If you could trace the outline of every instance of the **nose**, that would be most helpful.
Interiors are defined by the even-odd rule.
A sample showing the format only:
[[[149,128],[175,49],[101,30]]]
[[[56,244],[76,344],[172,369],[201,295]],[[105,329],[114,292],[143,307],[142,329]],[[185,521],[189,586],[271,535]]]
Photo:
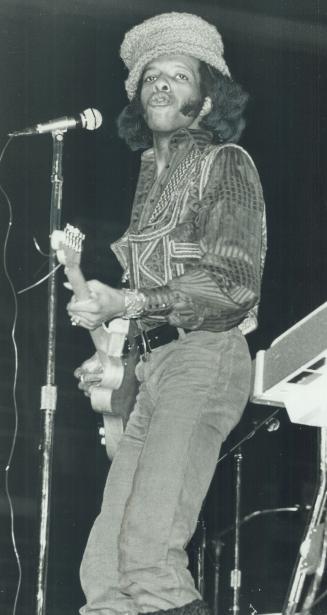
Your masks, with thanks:
[[[155,89],[157,89],[157,91],[161,91],[168,92],[170,91],[170,86],[169,81],[167,77],[164,76],[166,75],[161,74],[157,79],[155,82]]]

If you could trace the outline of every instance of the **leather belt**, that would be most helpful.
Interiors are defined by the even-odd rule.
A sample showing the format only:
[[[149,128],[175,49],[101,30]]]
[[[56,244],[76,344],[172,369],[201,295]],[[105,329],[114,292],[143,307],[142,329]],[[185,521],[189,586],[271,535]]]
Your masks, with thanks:
[[[165,324],[146,331],[134,337],[134,341],[131,346],[131,340],[126,340],[125,345],[123,350],[123,354],[127,354],[131,349],[137,347],[141,356],[151,353],[152,350],[166,344],[170,343],[171,341],[179,339],[179,329],[173,325]],[[182,328],[182,329],[187,335],[191,330]]]

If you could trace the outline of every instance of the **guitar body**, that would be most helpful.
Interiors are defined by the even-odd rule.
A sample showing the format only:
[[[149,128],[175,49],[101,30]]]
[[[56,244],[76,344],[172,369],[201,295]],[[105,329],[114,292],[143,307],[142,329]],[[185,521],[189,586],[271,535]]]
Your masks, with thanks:
[[[105,352],[103,349],[96,351],[104,371],[101,383],[90,389],[90,399],[93,410],[102,414],[106,449],[109,459],[113,458],[131,412],[134,406],[138,388],[138,382],[135,375],[135,367],[139,357],[138,351],[132,349],[126,356],[122,356],[125,339],[132,336],[130,322],[123,319],[118,318],[112,320],[104,332],[107,347]]]
[[[129,321],[118,318],[112,320],[106,330],[102,330],[103,342],[100,349],[97,346],[97,353],[103,368],[103,376],[100,384],[92,388],[91,393],[91,402],[92,406],[95,411],[109,413],[113,412],[111,399],[113,391],[121,387],[124,376],[124,366],[122,360],[123,349],[128,332],[129,326]]]
[[[134,405],[138,387],[135,371],[135,367],[138,360],[138,351],[132,350],[123,358],[123,351],[126,339],[133,337],[132,331],[133,323],[120,317],[111,321],[107,327],[100,327],[90,332],[97,354],[86,362],[85,369],[90,373],[97,370],[100,361],[103,371],[102,382],[89,388],[92,408],[103,415],[106,450],[109,458],[112,460],[128,419]],[[90,298],[89,289],[80,267],[81,248],[84,237],[78,229],[67,225],[64,231],[55,230],[51,238],[52,248],[57,251],[58,260],[65,265],[65,273],[71,285],[77,300],[86,300]]]

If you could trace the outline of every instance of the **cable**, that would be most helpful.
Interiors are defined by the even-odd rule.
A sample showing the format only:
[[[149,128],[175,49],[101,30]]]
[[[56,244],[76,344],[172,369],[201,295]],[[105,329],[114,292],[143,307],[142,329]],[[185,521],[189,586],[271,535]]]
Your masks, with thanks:
[[[301,506],[299,505],[294,505],[294,506],[274,508],[264,509],[255,511],[243,517],[240,522],[240,525],[242,525],[257,517],[271,514],[275,514],[285,512],[298,512],[307,511],[311,509],[310,505]],[[235,529],[235,525],[230,525],[217,534],[217,538],[221,538],[223,536],[227,534]]]
[[[10,137],[5,144],[1,152],[0,157],[0,165],[2,161],[5,153],[9,145],[13,138],[14,137]],[[10,207],[10,211],[12,211],[11,209],[11,205]]]
[[[12,208],[10,200],[6,192],[0,184],[0,191],[4,198],[8,206],[9,218],[3,249],[3,269],[12,294],[14,305],[14,310],[11,334],[14,352],[14,378],[13,382],[12,395],[14,411],[14,431],[8,459],[5,469],[5,491],[9,506],[10,514],[11,537],[13,548],[18,570],[18,578],[12,614],[15,615],[21,587],[22,577],[22,569],[20,557],[16,544],[15,531],[15,522],[14,509],[9,486],[9,474],[17,440],[18,428],[18,411],[16,395],[18,368],[18,356],[17,345],[15,336],[18,312],[17,298],[14,286],[7,267],[7,249],[13,218]],[[2,151],[0,157],[0,164],[1,164],[4,154],[12,138],[9,138]]]
[[[51,271],[42,278],[33,284],[25,288],[18,291],[17,290],[17,294],[21,294],[30,290],[36,287],[45,281],[61,267],[61,263],[58,264],[58,265],[54,267]]]
[[[34,245],[36,249],[41,255],[46,257],[49,258],[50,254],[45,253],[41,248],[36,238],[34,236],[33,239]]]

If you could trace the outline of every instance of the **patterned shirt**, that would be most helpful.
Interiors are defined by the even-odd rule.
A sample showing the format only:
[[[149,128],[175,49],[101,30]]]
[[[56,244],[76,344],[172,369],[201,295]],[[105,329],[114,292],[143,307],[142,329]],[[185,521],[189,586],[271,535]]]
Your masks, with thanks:
[[[146,298],[145,313],[141,324],[147,329],[165,321],[183,328],[222,331],[239,325],[245,334],[256,327],[256,318],[266,247],[265,207],[259,176],[252,160],[245,150],[234,144],[211,145],[212,133],[199,130],[180,129],[170,139],[170,162],[158,178],[153,149],[144,152],[135,196],[130,225],[123,237],[111,245],[130,280],[130,286],[141,290]]]

